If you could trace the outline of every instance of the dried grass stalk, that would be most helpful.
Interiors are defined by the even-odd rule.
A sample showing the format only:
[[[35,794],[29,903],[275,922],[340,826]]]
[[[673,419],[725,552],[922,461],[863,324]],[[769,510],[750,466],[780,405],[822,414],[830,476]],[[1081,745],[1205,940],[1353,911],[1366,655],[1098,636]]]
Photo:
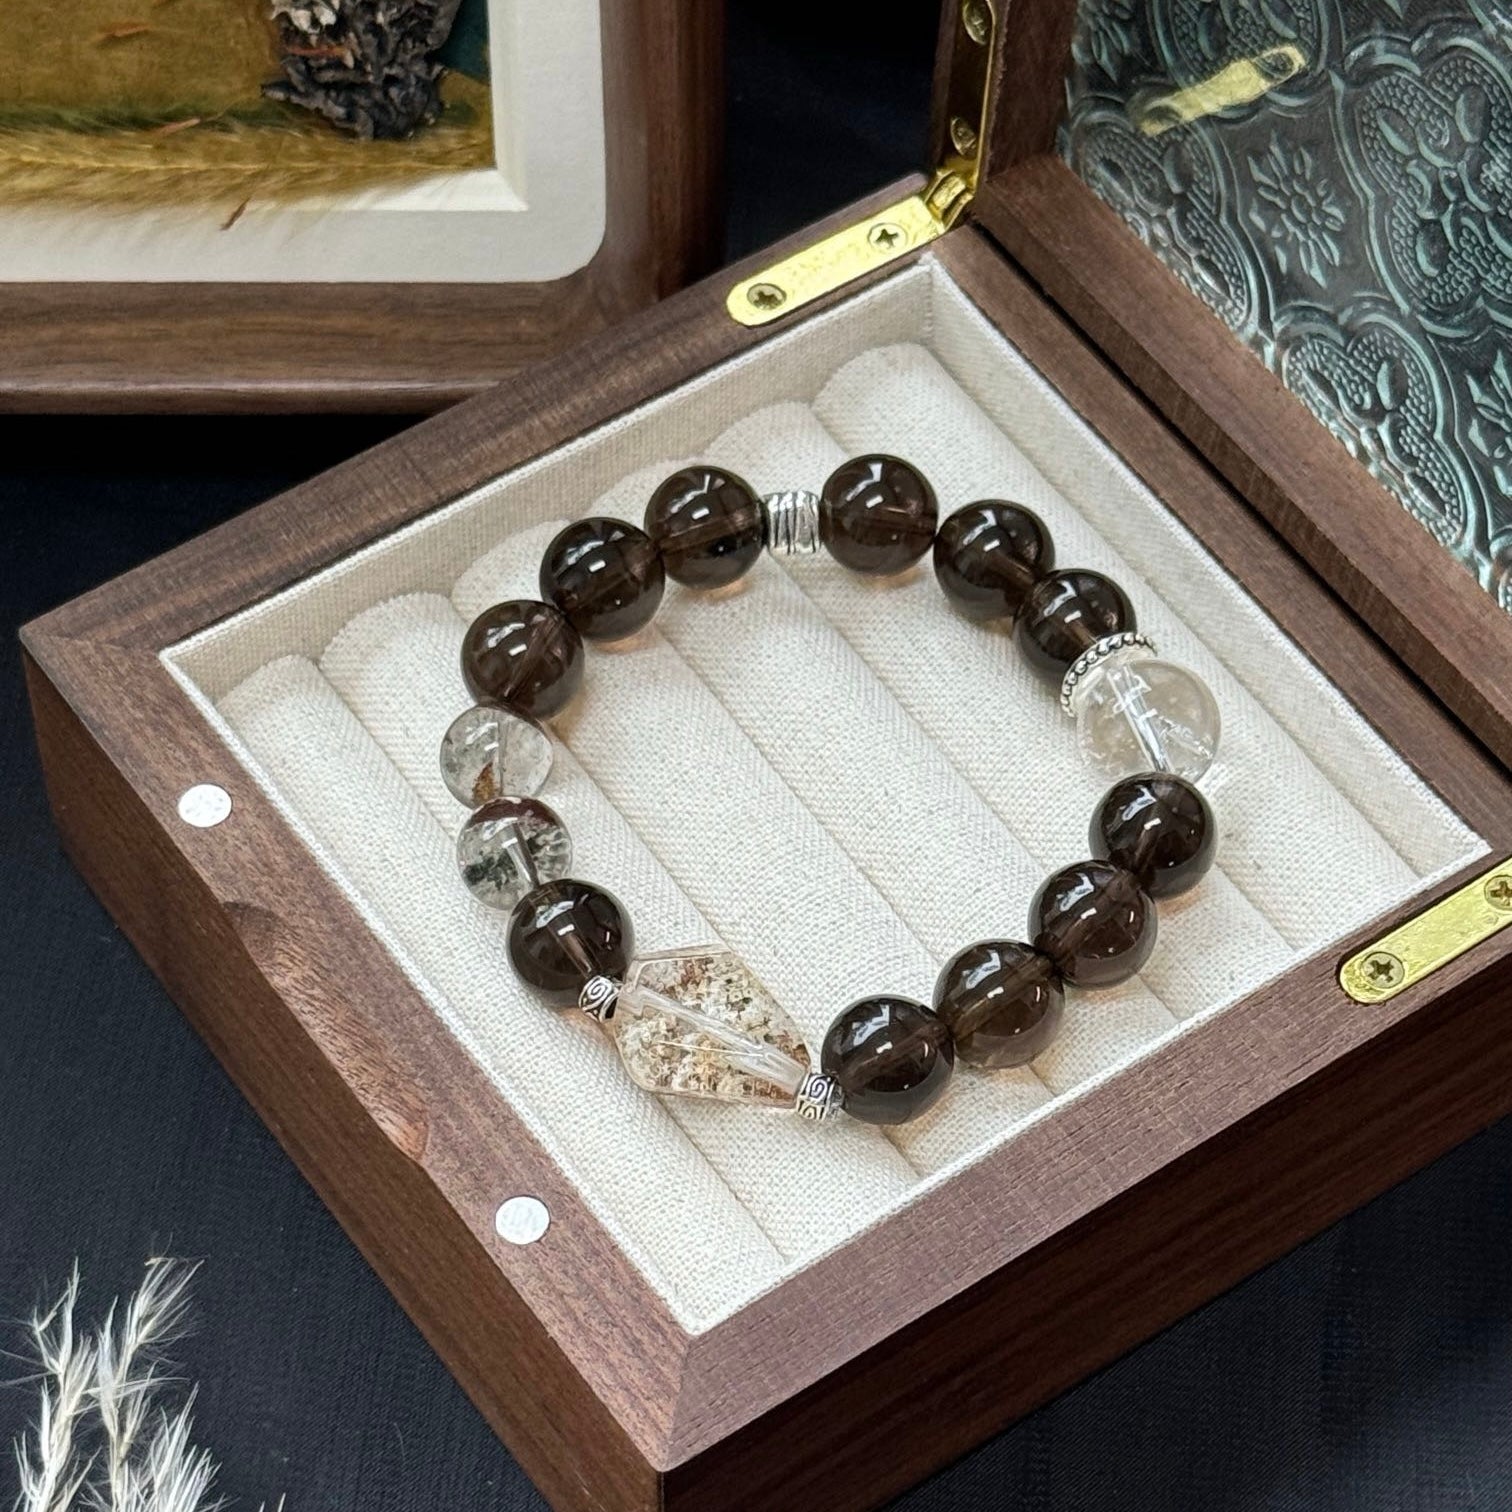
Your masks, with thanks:
[[[18,1512],[70,1512],[89,1475],[93,1461],[82,1453],[80,1440],[95,1378],[93,1348],[75,1333],[74,1314],[80,1278],[76,1264],[64,1291],[52,1308],[34,1314],[28,1326],[39,1380],[39,1409],[34,1440],[24,1435],[15,1446],[19,1477]]]
[[[160,1404],[171,1378],[161,1349],[183,1333],[187,1318],[189,1284],[197,1267],[161,1258],[148,1263],[146,1278],[123,1312],[113,1302],[102,1325],[90,1340],[80,1337],[74,1320],[80,1278],[76,1266],[61,1297],[51,1308],[32,1317],[29,1331],[40,1387],[37,1429],[15,1445],[21,1483],[15,1512],[215,1512],[223,1503],[210,1499],[217,1468],[209,1452],[192,1443],[192,1395],[174,1411]]]
[[[406,185],[432,176],[490,166],[494,160],[487,87],[450,75],[448,93],[456,93],[456,105],[438,125],[408,141],[358,141],[320,125],[298,127],[251,124],[229,119],[167,121],[130,129],[81,130],[71,123],[0,122],[0,203],[81,205],[122,211],[146,207],[254,202],[288,203],[332,193]]]

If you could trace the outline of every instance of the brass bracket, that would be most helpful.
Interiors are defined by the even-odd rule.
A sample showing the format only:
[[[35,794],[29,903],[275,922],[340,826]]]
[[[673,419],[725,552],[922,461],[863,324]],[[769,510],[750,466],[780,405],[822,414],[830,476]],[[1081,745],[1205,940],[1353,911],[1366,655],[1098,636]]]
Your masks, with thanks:
[[[925,189],[807,247],[733,286],[725,303],[733,320],[749,328],[765,325],[937,238],[956,223],[975,195],[987,124],[987,106],[999,28],[996,8],[1002,0],[959,0],[947,93],[943,158]]]
[[[1339,984],[1354,1001],[1371,1004],[1385,1002],[1512,924],[1512,859],[1506,859],[1346,959],[1339,971]]]

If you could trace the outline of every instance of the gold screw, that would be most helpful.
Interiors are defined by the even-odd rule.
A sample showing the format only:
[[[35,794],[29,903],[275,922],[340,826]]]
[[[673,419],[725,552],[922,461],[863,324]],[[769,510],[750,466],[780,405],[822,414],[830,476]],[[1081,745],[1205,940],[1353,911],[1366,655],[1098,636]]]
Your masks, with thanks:
[[[977,144],[977,131],[964,117],[957,115],[952,118],[949,127],[951,140],[957,151],[964,157],[974,156]]]
[[[1376,950],[1365,956],[1360,963],[1360,970],[1365,983],[1371,987],[1383,989],[1394,987],[1404,979],[1406,972],[1404,964],[1398,956],[1383,950]]]
[[[992,21],[992,12],[984,0],[963,0],[961,10],[963,27],[970,39],[980,45],[985,45],[991,33]]]
[[[868,241],[874,247],[884,251],[890,251],[896,248],[903,239],[905,234],[900,226],[892,223],[882,222],[871,227],[868,233]]]
[[[1494,908],[1504,911],[1512,911],[1512,877],[1502,874],[1491,878],[1485,883],[1483,891],[1487,900]]]
[[[780,286],[766,281],[752,285],[747,292],[747,301],[758,310],[767,311],[779,308],[787,300],[787,292]]]

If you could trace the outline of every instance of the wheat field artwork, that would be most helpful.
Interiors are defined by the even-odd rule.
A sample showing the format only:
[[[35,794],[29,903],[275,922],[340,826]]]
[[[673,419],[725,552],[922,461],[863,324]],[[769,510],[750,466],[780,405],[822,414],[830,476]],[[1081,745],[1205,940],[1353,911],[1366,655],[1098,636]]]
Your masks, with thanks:
[[[8,0],[0,9],[0,203],[73,204],[125,210],[183,204],[217,207],[232,217],[253,201],[283,202],[373,187],[398,187],[432,176],[488,166],[494,161],[489,85],[442,64],[438,55],[456,14],[457,0],[78,0],[63,8],[46,0]],[[395,14],[408,30],[396,55]]]

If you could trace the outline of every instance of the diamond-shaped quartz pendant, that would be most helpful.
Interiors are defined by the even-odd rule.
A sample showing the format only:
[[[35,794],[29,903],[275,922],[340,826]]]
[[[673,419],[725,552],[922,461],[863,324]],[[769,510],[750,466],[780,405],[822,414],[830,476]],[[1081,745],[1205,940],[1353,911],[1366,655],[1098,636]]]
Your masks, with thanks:
[[[635,958],[631,962],[606,1025],[634,1081],[655,1094],[688,1096],[792,1109],[798,1104],[800,1090],[810,1078],[810,1056],[799,1032],[758,978],[737,955],[721,947],[698,947]]]

